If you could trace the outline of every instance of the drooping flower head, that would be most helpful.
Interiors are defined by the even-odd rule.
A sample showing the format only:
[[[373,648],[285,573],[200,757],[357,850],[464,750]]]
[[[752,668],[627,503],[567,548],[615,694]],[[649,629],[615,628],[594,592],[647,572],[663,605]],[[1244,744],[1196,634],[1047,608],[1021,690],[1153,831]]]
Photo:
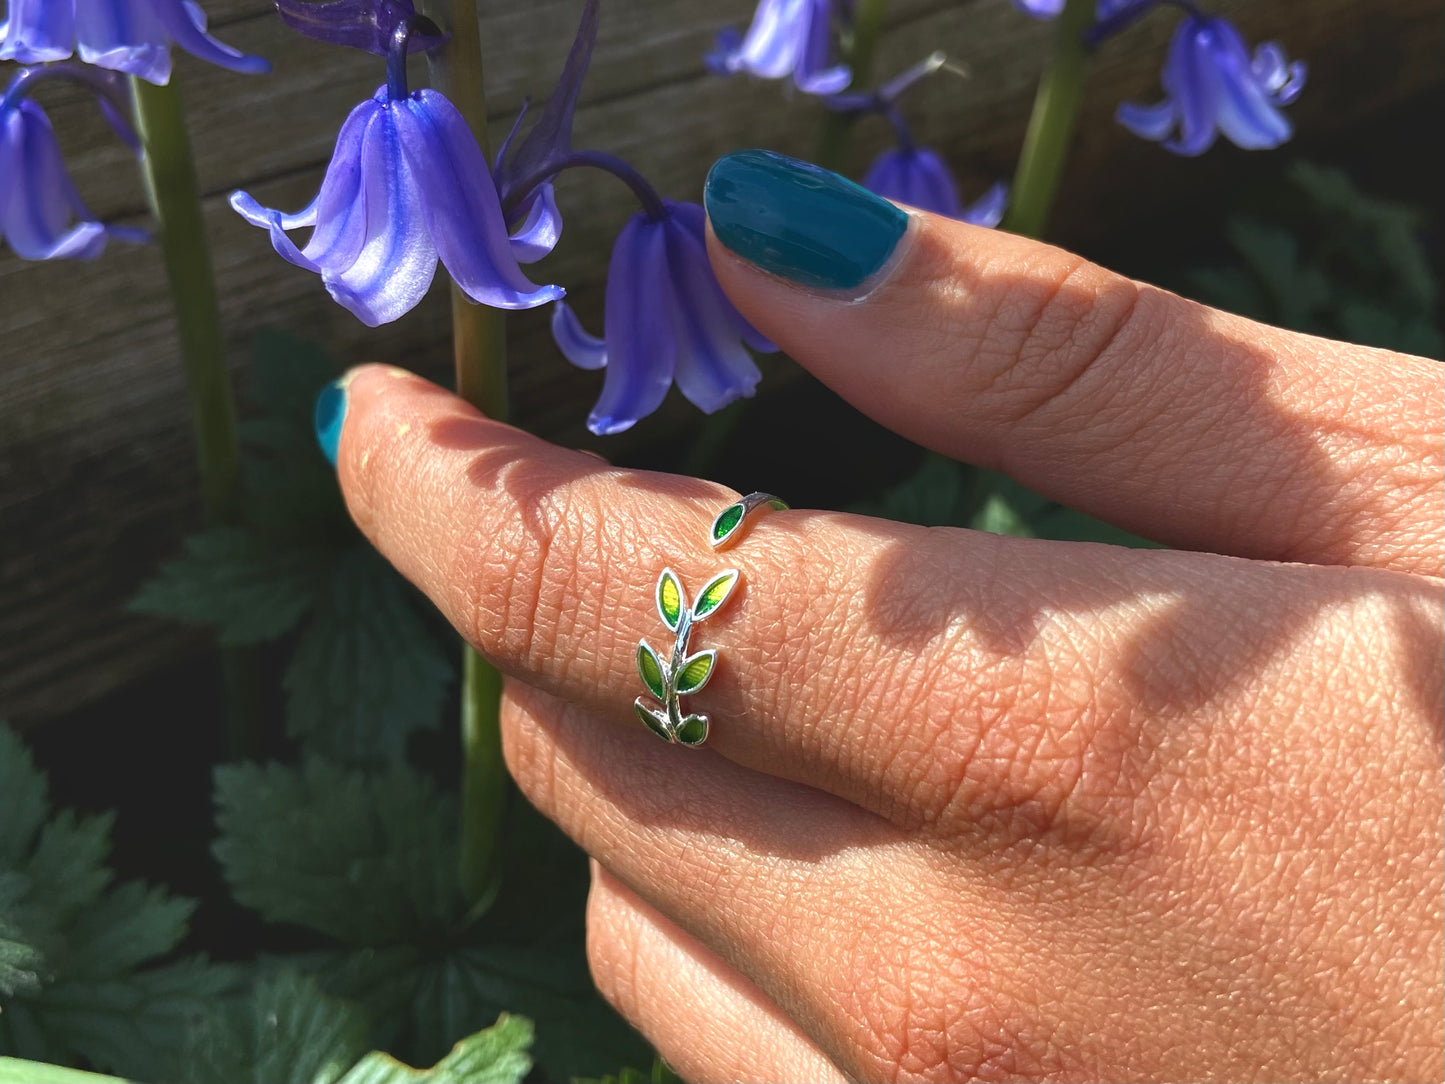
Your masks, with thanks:
[[[1157,141],[1176,154],[1192,156],[1206,152],[1220,133],[1243,149],[1267,149],[1279,146],[1292,136],[1292,125],[1280,110],[1297,98],[1305,83],[1306,69],[1303,62],[1288,63],[1282,49],[1274,43],[1264,43],[1251,55],[1239,32],[1225,20],[1191,13],[1182,20],[1173,37],[1161,78],[1167,98],[1153,107],[1124,102],[1117,110],[1118,121],[1141,138]]]
[[[407,90],[405,59],[409,49],[409,26],[397,26],[388,58],[388,83],[355,108],[344,123],[318,196],[308,208],[291,215],[263,207],[245,191],[232,194],[230,205],[253,225],[268,229],[275,250],[290,262],[318,274],[333,298],[371,327],[390,322],[410,311],[428,291],[440,259],[459,288],[475,302],[503,309],[531,308],[563,297],[560,286],[536,286],[521,271],[518,259],[535,253],[535,238],[513,241],[508,235],[500,201],[484,156],[466,121],[446,97],[436,90]],[[286,231],[303,228],[313,230],[303,250]]]
[[[552,332],[565,357],[583,369],[606,369],[603,391],[588,420],[589,429],[600,435],[619,433],[659,407],[673,383],[696,406],[708,414],[753,393],[761,376],[746,347],[767,353],[777,349],[740,315],[719,286],[707,256],[704,237],[705,211],[696,203],[663,201],[654,213],[641,212],[627,222],[614,244],[606,286],[604,338],[588,335],[566,303],[555,306]]]
[[[1061,14],[1065,5],[1065,0],[1013,0],[1014,7],[1038,19],[1052,19]],[[1146,8],[1153,5],[1158,0],[1097,0],[1095,14],[1097,20],[1109,20],[1132,8]]]
[[[58,65],[47,69],[22,69],[0,99],[0,237],[20,258],[28,260],[69,259],[94,259],[101,254],[110,238],[132,241],[146,240],[144,231],[104,225],[86,208],[71,180],[49,120],[39,105],[27,96],[41,79],[67,77],[94,84],[101,93],[119,93],[119,87],[105,85],[107,79],[91,79]],[[106,116],[135,147],[135,137],[115,103],[107,103]]]
[[[63,60],[77,53],[87,64],[135,75],[161,86],[168,82],[171,71],[170,48],[173,44],[207,62],[242,73],[262,73],[270,69],[263,58],[247,56],[207,34],[205,15],[197,4],[183,0],[8,0],[6,20],[0,24],[0,60],[13,60],[25,64]]]
[[[961,202],[956,181],[940,156],[930,149],[908,145],[885,151],[875,160],[862,181],[863,186],[878,195],[922,209],[980,226],[995,227],[1002,219],[1008,203],[1008,186],[1001,182],[994,184],[983,197],[965,208]]]
[[[742,36],[729,29],[719,35],[714,51],[707,56],[708,67],[720,74],[746,72],[765,79],[779,79],[791,76],[799,89],[810,94],[827,95],[842,91],[851,81],[851,70],[845,65],[832,63],[832,0],[760,0],[747,34]]]

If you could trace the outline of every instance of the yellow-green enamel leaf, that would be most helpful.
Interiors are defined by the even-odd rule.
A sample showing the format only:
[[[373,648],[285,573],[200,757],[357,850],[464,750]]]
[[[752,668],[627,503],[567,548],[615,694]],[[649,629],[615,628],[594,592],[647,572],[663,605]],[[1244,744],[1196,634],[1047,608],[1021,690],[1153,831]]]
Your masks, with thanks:
[[[656,652],[643,640],[639,645],[637,656],[637,664],[640,676],[647,690],[659,701],[666,700],[665,682],[661,663]]]
[[[693,610],[694,620],[700,620],[718,609],[728,598],[739,581],[740,573],[735,568],[724,572],[713,578],[702,590],[699,594]]]
[[[716,650],[707,650],[689,658],[677,678],[677,694],[682,695],[689,695],[698,691],[707,683],[714,669],[717,655]]]
[[[683,607],[683,598],[681,585],[677,577],[670,569],[665,569],[661,575],[657,589],[657,602],[660,615],[669,629],[676,631],[680,624]]]
[[[706,740],[709,730],[709,721],[706,715],[690,715],[684,718],[677,730],[676,740],[683,744],[693,746],[702,745]]]

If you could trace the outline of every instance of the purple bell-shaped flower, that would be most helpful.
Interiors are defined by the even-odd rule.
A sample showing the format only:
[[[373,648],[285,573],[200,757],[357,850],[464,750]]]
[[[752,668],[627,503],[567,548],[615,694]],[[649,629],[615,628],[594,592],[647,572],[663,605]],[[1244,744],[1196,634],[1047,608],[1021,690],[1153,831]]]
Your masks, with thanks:
[[[1008,203],[1008,186],[1001,182],[995,184],[976,202],[966,207],[961,202],[956,181],[937,152],[922,147],[902,146],[884,152],[875,160],[862,181],[863,186],[878,195],[928,211],[984,227],[996,227],[1002,219]]]
[[[615,243],[608,274],[605,304],[605,339],[588,334],[566,303],[555,307],[551,327],[561,351],[574,364],[585,369],[607,369],[602,393],[588,420],[589,429],[600,435],[619,433],[659,407],[673,382],[688,400],[708,414],[753,393],[761,375],[746,347],[766,353],[777,349],[740,315],[719,286],[705,251],[705,211],[696,203],[661,201],[661,215],[638,213],[624,226]]]
[[[741,37],[732,29],[719,35],[715,50],[707,58],[708,67],[720,74],[744,72],[766,79],[792,77],[799,89],[807,93],[821,95],[836,94],[851,82],[851,70],[845,65],[832,63],[832,0],[760,0],[747,34]]]
[[[1122,103],[1115,114],[1120,123],[1141,138],[1161,142],[1165,148],[1179,155],[1196,156],[1210,148],[1219,133],[1243,149],[1274,149],[1291,137],[1293,128],[1280,109],[1295,100],[1303,87],[1307,71],[1303,62],[1288,63],[1282,49],[1274,43],[1263,44],[1251,55],[1239,32],[1224,19],[1192,14],[1183,19],[1173,37],[1161,79],[1168,97],[1154,106]]]
[[[370,327],[390,322],[410,311],[428,291],[439,258],[463,292],[477,303],[505,309],[532,308],[563,297],[560,286],[536,286],[522,273],[485,158],[463,117],[441,93],[427,89],[395,98],[386,86],[352,112],[343,126],[317,199],[293,216],[263,207],[245,191],[232,194],[231,206],[252,224],[269,230],[276,252],[292,263],[319,274],[330,295]],[[286,231],[313,228],[305,249],[299,248]],[[535,251],[535,238],[518,237],[523,258]]]
[[[12,60],[27,64],[63,60],[78,52],[82,60],[99,67],[124,72],[160,85],[167,83],[171,72],[170,48],[173,44],[207,62],[242,73],[268,72],[269,64],[263,59],[245,55],[208,35],[205,15],[197,4],[183,0],[8,0],[6,20],[0,24],[0,60]]]
[[[96,220],[82,201],[71,180],[49,119],[40,106],[26,96],[37,82],[60,78],[91,85],[97,92],[102,111],[121,136],[134,147],[139,144],[120,110],[115,76],[83,72],[63,63],[44,68],[23,68],[0,97],[0,237],[22,260],[93,259],[101,254],[110,238],[139,242],[149,239],[145,231],[106,225]],[[106,98],[115,93],[117,100]]]

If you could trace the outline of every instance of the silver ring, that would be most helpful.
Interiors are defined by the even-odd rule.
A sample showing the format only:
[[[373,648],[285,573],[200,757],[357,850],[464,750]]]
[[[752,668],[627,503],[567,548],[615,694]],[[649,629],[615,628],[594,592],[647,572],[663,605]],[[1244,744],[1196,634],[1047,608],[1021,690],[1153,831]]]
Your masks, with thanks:
[[[680,699],[699,693],[712,677],[719,657],[716,648],[690,654],[690,640],[694,627],[720,610],[742,581],[739,569],[726,569],[711,578],[690,604],[678,575],[667,567],[659,577],[655,593],[658,615],[675,637],[672,649],[665,659],[643,639],[638,643],[637,669],[649,696],[638,696],[634,705],[637,716],[650,731],[669,742],[698,747],[706,742],[711,727],[708,715],[684,711]],[[752,493],[724,509],[714,521],[709,535],[712,548],[722,550],[738,540],[755,512],[787,509],[789,505],[771,494]]]

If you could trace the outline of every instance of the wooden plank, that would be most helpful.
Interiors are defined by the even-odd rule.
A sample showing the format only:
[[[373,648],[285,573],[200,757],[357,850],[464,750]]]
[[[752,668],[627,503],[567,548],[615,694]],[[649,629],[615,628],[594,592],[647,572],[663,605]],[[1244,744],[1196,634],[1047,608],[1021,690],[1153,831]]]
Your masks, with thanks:
[[[102,693],[191,643],[163,624],[126,617],[119,607],[156,560],[169,553],[196,516],[184,394],[159,260],[151,249],[117,247],[93,265],[31,265],[0,252],[0,713],[21,722],[44,719]],[[340,119],[380,78],[374,57],[310,44],[285,32],[264,4],[231,0],[209,6],[224,39],[275,59],[276,75],[252,80],[182,62],[233,361],[243,385],[246,339],[264,326],[303,329],[349,362],[379,357],[445,376],[449,322],[441,289],[398,323],[372,333],[328,300],[315,278],[278,260],[264,236],[229,211],[224,196],[240,185],[271,206],[299,207],[315,192]],[[578,119],[578,145],[604,147],[632,160],[670,197],[696,199],[708,164],[729,149],[754,144],[807,155],[819,109],[773,85],[707,76],[700,61],[718,24],[745,20],[748,0],[658,0],[608,7],[598,57]],[[911,2],[897,4],[879,67],[887,75],[939,46],[971,68],[969,81],[939,78],[920,88],[907,104],[919,137],[946,152],[971,194],[1011,171],[1051,28],[1020,16],[1003,0]],[[1292,0],[1271,5],[1222,2],[1253,40],[1275,37],[1312,64],[1312,83],[1291,114],[1306,138],[1352,125],[1439,85],[1442,13],[1436,0]],[[1122,133],[1110,120],[1119,99],[1154,100],[1169,24],[1161,16],[1101,50],[1082,112],[1082,132],[1059,211],[1059,237],[1076,241],[1115,230],[1229,184],[1242,155],[1226,147],[1185,162]],[[529,89],[542,94],[562,62],[577,2],[541,0],[524,5],[497,5],[487,16],[486,41],[501,43],[487,71],[495,105],[494,142]],[[626,189],[602,174],[577,174],[561,183],[567,226],[559,252],[537,267],[536,277],[565,284],[585,320],[599,330],[603,279],[611,238],[634,208]],[[542,312],[512,320],[512,385],[523,425],[575,444],[601,378],[569,369],[549,341]],[[132,166],[81,98],[60,92],[44,100],[70,149],[77,184],[101,213],[139,216],[141,190]],[[859,130],[853,165],[859,169],[888,139],[883,125],[870,121]],[[676,404],[650,431],[694,415]]]

